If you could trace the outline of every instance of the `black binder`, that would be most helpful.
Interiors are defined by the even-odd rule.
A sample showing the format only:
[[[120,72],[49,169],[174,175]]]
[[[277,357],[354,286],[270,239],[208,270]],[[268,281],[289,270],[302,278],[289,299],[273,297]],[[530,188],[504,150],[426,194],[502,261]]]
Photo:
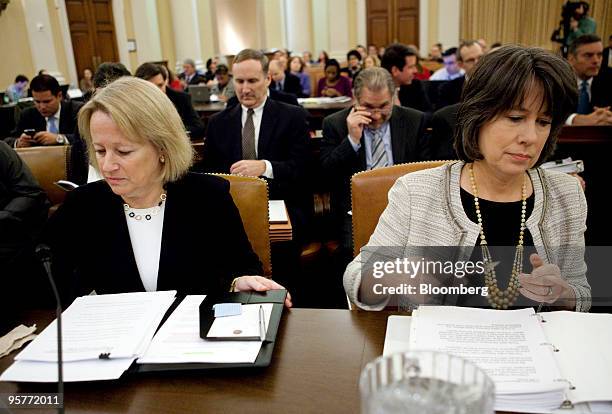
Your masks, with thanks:
[[[262,368],[270,365],[278,330],[284,307],[284,302],[287,294],[287,290],[271,290],[263,292],[257,292],[253,291],[245,292],[226,293],[214,295],[207,295],[200,305],[200,334],[205,336],[214,320],[213,305],[219,303],[239,303],[246,304],[269,303],[273,304],[270,320],[267,328],[265,340],[254,363],[151,363],[141,364],[133,363],[126,373],[164,372],[192,370],[201,370],[227,368]],[[168,311],[160,325],[161,326],[183,299],[177,299]]]

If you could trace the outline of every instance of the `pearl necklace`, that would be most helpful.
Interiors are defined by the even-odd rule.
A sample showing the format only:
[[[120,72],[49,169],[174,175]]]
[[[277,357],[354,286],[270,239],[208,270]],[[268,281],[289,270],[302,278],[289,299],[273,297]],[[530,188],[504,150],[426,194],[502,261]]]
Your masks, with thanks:
[[[161,207],[163,203],[167,197],[166,193],[162,193],[159,198],[160,198],[158,205],[151,208],[146,209],[146,213],[142,214],[137,213],[133,211],[132,207],[131,207],[126,203],[123,204],[125,213],[126,212],[127,216],[140,222],[144,217],[148,222],[161,211]]]
[[[473,164],[468,165],[471,185],[474,197],[474,202],[480,233],[480,241],[485,271],[485,283],[488,288],[489,292],[487,299],[491,306],[496,309],[506,309],[515,302],[519,294],[519,290],[520,286],[518,278],[519,274],[522,273],[523,263],[523,254],[524,248],[523,243],[524,231],[526,227],[526,208],[527,204],[526,187],[526,176],[523,177],[522,192],[522,202],[519,241],[516,247],[510,280],[507,288],[503,290],[498,287],[496,275],[493,262],[486,240],[484,233],[477,189],[473,171]]]

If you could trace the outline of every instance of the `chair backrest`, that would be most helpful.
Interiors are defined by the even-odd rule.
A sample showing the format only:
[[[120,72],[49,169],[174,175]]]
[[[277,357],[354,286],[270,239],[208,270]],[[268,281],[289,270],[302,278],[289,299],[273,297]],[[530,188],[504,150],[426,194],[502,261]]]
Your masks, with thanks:
[[[356,256],[367,242],[374,231],[381,215],[388,203],[388,192],[398,178],[412,172],[439,166],[452,161],[427,161],[402,164],[360,172],[353,175],[351,179],[352,217],[353,247],[353,255]]]
[[[63,203],[67,192],[54,183],[59,180],[67,180],[70,166],[70,146],[66,145],[60,146],[42,146],[23,148],[18,148],[16,151],[29,168],[41,187],[46,193],[53,207]]]
[[[268,194],[267,182],[262,179],[254,177],[249,177],[225,174],[214,174],[229,181],[230,185],[230,192],[235,203],[239,211],[246,233],[253,249],[258,256],[263,266],[263,276],[271,277],[272,273],[271,255],[269,229]]]

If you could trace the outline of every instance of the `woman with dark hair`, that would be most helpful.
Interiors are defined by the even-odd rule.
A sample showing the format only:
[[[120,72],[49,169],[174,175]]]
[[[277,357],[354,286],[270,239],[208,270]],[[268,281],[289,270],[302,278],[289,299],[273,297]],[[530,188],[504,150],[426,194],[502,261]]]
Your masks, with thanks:
[[[353,302],[365,309],[383,309],[392,297],[381,287],[395,287],[414,280],[396,273],[372,280],[376,273],[367,271],[366,264],[374,259],[363,254],[374,248],[384,261],[407,256],[417,246],[461,246],[456,260],[482,261],[480,274],[461,279],[452,274],[445,279],[422,273],[413,281],[424,280],[447,287],[479,287],[481,294],[446,294],[398,295],[393,298],[411,306],[417,302],[484,306],[503,309],[518,305],[530,306],[544,303],[554,307],[587,312],[592,304],[584,259],[584,237],[587,207],[583,191],[577,179],[569,175],[537,168],[553,152],[559,131],[577,103],[577,88],[574,74],[568,63],[561,58],[542,49],[508,45],[484,56],[466,82],[459,111],[455,145],[460,161],[406,175],[397,180],[389,193],[389,201],[368,244],[347,268],[344,277],[345,290]],[[492,246],[509,246],[510,266],[504,271],[503,255]]]
[[[340,66],[337,60],[333,59],[330,59],[325,66],[325,77],[320,79],[318,85],[318,92],[317,96],[322,97],[334,97],[345,96],[352,97],[352,84],[350,78],[340,75]]]
[[[323,66],[327,65],[327,63],[329,60],[329,56],[326,51],[324,51],[322,50],[319,55],[318,59],[318,63]]]

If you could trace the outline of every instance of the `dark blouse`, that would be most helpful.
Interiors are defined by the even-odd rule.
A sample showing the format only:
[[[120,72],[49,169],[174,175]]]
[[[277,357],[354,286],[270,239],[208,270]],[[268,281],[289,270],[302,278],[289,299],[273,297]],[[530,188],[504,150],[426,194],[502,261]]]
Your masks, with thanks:
[[[522,201],[510,202],[496,202],[479,198],[480,211],[482,216],[484,232],[491,256],[494,262],[500,262],[495,268],[498,285],[501,289],[507,288],[511,273],[516,248],[519,239]],[[523,239],[524,250],[523,257],[523,273],[530,273],[532,269],[529,259],[530,254],[537,252],[533,246],[533,241],[529,230],[525,227]],[[458,306],[485,307],[491,308],[486,297],[479,295],[458,295]],[[478,224],[473,195],[461,188],[461,199],[463,208],[468,218]],[[469,286],[485,287],[484,277],[479,275],[466,277]],[[538,305],[520,294],[513,307],[533,306]],[[478,239],[470,260],[475,262],[482,260],[482,252],[480,246],[480,239]],[[531,214],[534,206],[534,194],[527,198],[526,221]]]

